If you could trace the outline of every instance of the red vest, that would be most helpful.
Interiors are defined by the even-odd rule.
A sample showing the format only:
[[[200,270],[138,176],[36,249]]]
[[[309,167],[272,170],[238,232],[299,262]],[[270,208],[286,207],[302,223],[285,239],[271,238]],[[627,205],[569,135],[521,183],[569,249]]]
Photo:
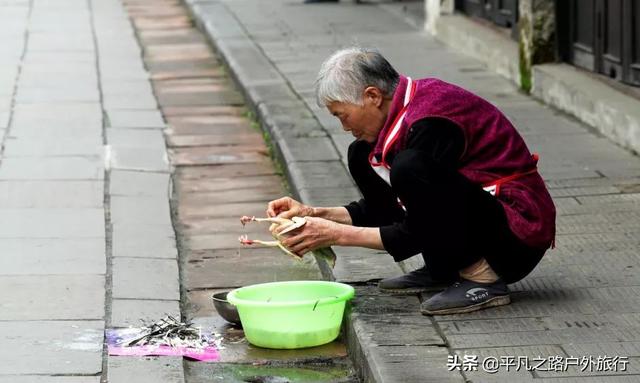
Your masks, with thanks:
[[[406,113],[397,136],[388,152],[396,153],[405,147],[409,127],[423,118],[432,117],[445,118],[453,122],[462,129],[465,139],[465,148],[459,162],[458,171],[472,182],[484,187],[497,183],[499,188],[495,194],[503,206],[512,232],[526,244],[532,247],[545,249],[551,246],[555,237],[555,206],[540,175],[535,171],[537,158],[530,153],[523,139],[508,119],[493,105],[476,95],[459,87],[434,78],[415,80],[416,86],[413,96],[406,109]],[[386,123],[380,133],[373,153],[379,157],[382,153],[385,140],[402,109],[407,93],[408,78],[401,76],[390,107]]]

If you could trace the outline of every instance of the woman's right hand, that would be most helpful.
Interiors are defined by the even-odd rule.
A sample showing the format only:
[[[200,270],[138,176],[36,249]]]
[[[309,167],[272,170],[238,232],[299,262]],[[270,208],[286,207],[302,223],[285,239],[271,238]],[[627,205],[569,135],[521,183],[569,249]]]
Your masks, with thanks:
[[[266,213],[268,217],[279,217],[289,219],[296,216],[301,217],[312,216],[314,208],[304,204],[289,197],[283,197],[269,202]]]

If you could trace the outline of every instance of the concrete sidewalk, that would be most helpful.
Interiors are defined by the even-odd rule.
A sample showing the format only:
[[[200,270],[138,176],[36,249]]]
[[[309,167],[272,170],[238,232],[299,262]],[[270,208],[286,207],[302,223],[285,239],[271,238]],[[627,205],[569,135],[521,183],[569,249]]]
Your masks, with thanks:
[[[555,381],[632,382],[640,379],[640,278],[636,275],[640,264],[640,159],[613,144],[577,122],[519,92],[509,82],[492,73],[477,62],[454,52],[379,5],[342,3],[305,5],[298,1],[222,0],[191,0],[193,14],[222,55],[276,143],[295,193],[307,203],[318,205],[340,205],[359,196],[344,167],[346,149],[352,138],[341,130],[338,121],[314,104],[312,84],[321,61],[337,48],[353,44],[378,47],[400,71],[415,78],[435,76],[460,85],[483,96],[503,110],[520,130],[532,151],[541,154],[540,168],[559,210],[557,249],[549,252],[537,269],[526,279],[511,286],[514,300],[510,306],[466,315],[427,318],[417,314],[418,299],[381,296],[369,282],[401,272],[387,255],[378,252],[335,248],[339,261],[330,277],[360,286],[347,326],[351,356],[365,381],[412,382],[437,381]],[[500,368],[494,373],[485,372],[481,363],[490,356],[507,362],[510,357],[544,358],[547,363],[534,370]],[[597,366],[557,366],[558,355],[565,363],[575,357],[587,362],[603,355],[618,356],[629,362],[624,372]],[[447,361],[455,355],[473,361],[475,355],[480,365],[467,364],[468,370],[447,369]],[[407,265],[414,268],[420,263],[415,259]]]
[[[127,382],[134,373],[159,363],[151,360],[115,360],[107,357],[103,341],[105,328],[138,325],[140,319],[155,319],[164,314],[179,315],[179,280],[176,248],[169,204],[169,168],[162,132],[165,125],[150,86],[147,72],[142,64],[141,53],[127,15],[119,0],[9,0],[0,2],[0,131],[3,143],[0,182],[0,382]],[[182,372],[181,359],[163,359],[161,367]]]

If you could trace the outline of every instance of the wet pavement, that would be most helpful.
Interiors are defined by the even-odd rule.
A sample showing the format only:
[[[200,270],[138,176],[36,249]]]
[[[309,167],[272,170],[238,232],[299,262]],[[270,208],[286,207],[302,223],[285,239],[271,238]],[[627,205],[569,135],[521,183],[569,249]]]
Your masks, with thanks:
[[[174,167],[172,207],[180,254],[183,316],[209,332],[220,334],[223,338],[219,361],[214,363],[185,362],[184,382],[352,382],[354,374],[343,343],[338,340],[327,345],[303,350],[269,350],[251,346],[245,339],[242,330],[231,325],[219,316],[212,304],[211,296],[215,293],[250,284],[277,281],[322,279],[313,257],[306,257],[301,261],[293,260],[278,250],[261,248],[241,248],[237,238],[245,233],[254,238],[270,239],[266,224],[251,224],[243,227],[238,219],[243,215],[264,216],[267,201],[288,194],[283,176],[277,172],[262,134],[244,106],[244,99],[224,70],[221,63],[202,35],[190,22],[185,8],[177,1],[127,0],[125,6],[131,16],[144,51],[144,62],[150,73],[155,94],[168,126],[165,133],[169,156]]]

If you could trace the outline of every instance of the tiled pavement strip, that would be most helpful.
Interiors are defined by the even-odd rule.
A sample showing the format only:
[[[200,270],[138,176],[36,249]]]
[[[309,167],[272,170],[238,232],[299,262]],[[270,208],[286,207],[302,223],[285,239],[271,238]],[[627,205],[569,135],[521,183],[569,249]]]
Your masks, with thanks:
[[[325,346],[304,350],[266,350],[249,345],[238,330],[228,325],[214,310],[211,299],[213,293],[255,283],[297,279],[320,279],[321,275],[313,257],[306,257],[298,263],[275,249],[240,248],[237,237],[245,232],[256,238],[269,236],[264,224],[241,226],[238,218],[243,215],[264,216],[267,201],[287,194],[282,177],[277,174],[260,130],[248,117],[243,98],[227,75],[203,34],[193,26],[185,6],[175,0],[123,0],[137,32],[143,51],[144,62],[150,74],[154,91],[169,127],[165,132],[171,162],[175,167],[173,200],[182,268],[183,314],[205,330],[221,334],[224,339],[219,361],[215,363],[184,362],[186,383],[218,381],[231,382],[256,381],[265,376],[288,381],[352,382],[354,373],[350,367],[344,345],[338,341]]]
[[[415,77],[436,76],[471,89],[499,106],[512,119],[533,151],[541,154],[540,168],[558,207],[558,245],[529,277],[513,286],[513,303],[508,306],[465,315],[434,317],[432,321],[416,314],[418,300],[379,296],[372,287],[360,287],[348,328],[354,358],[364,358],[361,371],[368,380],[393,382],[460,381],[464,378],[474,381],[633,382],[640,380],[640,279],[637,272],[640,265],[640,158],[619,148],[580,123],[518,92],[511,83],[487,71],[482,65],[441,44],[388,10],[391,5],[341,3],[304,5],[299,1],[277,0],[190,0],[191,11],[229,66],[277,144],[287,168],[293,191],[309,204],[336,205],[352,199],[356,193],[342,164],[351,138],[341,130],[337,121],[314,104],[312,85],[319,65],[334,49],[355,43],[379,48],[402,72]],[[453,374],[446,371],[447,353],[483,357],[615,356],[629,357],[628,371],[584,371],[572,366],[563,371],[507,372],[505,368],[493,375],[481,370]],[[374,252],[335,248],[339,260],[334,273],[336,280],[361,283],[400,272],[388,257]]]

